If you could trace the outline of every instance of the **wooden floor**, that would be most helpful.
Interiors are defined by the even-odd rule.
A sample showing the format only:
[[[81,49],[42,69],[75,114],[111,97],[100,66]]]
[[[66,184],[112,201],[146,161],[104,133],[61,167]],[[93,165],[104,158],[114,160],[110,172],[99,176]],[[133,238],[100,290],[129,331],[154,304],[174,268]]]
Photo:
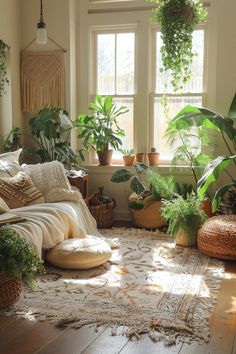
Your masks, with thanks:
[[[236,354],[236,262],[227,262],[225,275],[223,280],[216,307],[211,320],[211,336],[209,342],[201,345],[196,343],[190,345],[184,344],[179,344],[175,346],[166,347],[160,342],[156,343],[152,342],[147,336],[137,341],[130,341],[124,336],[112,336],[110,330],[101,328],[97,331],[87,325],[80,329],[59,329],[49,323],[32,321],[17,318],[14,316],[6,317],[0,314],[0,354],[27,354],[31,353],[46,354],[119,354],[155,354],[153,353],[165,354]]]

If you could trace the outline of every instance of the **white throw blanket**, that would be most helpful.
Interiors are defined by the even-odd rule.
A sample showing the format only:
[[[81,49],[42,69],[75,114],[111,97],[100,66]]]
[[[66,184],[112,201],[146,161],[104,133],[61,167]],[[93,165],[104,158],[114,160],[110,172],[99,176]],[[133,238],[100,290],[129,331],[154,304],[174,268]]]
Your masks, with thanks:
[[[91,215],[84,201],[81,199],[80,201],[76,202],[67,201],[63,202],[39,204],[10,210],[12,212],[26,219],[26,221],[11,225],[14,230],[18,232],[19,235],[33,242],[35,246],[37,253],[41,258],[42,254],[42,249],[46,249],[54,247],[58,243],[68,238],[84,238],[88,234],[97,236],[101,236],[97,229],[95,220]]]

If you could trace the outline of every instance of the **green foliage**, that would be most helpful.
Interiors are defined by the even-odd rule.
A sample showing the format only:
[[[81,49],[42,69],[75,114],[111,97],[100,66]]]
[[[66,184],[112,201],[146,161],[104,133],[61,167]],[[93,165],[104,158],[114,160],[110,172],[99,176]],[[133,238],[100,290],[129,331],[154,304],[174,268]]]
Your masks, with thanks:
[[[194,236],[197,230],[206,219],[206,215],[201,208],[201,203],[197,195],[193,193],[188,194],[186,199],[183,198],[183,196],[178,195],[170,200],[163,200],[164,207],[162,209],[162,216],[168,224],[168,232],[174,239],[181,227],[187,232],[188,237]]]
[[[44,108],[34,117],[30,119],[29,123],[31,128],[31,132],[39,148],[37,149],[36,153],[40,156],[41,162],[46,162],[50,161],[57,160],[63,163],[67,169],[74,168],[80,168],[78,160],[78,156],[73,150],[70,145],[70,137],[71,131],[76,124],[69,119],[67,112],[59,108]]]
[[[118,170],[113,174],[111,178],[111,182],[117,183],[121,183],[126,182],[130,180],[130,186],[133,191],[138,195],[142,193],[146,188],[146,187],[142,178],[142,174],[149,168],[147,165],[141,163],[137,163],[133,165],[134,171],[135,169],[135,174],[132,172],[126,169],[122,169]]]
[[[106,151],[110,146],[117,150],[122,144],[121,137],[125,136],[124,132],[119,126],[117,121],[118,117],[128,112],[127,108],[123,106],[117,108],[116,104],[113,102],[113,98],[111,96],[107,96],[103,97],[97,94],[95,103],[91,103],[88,108],[92,111],[92,115],[79,115],[76,119],[76,124],[78,131],[78,138],[83,138],[83,144],[86,149],[92,148],[96,151],[101,152]]]
[[[220,135],[228,151],[228,155],[224,156],[220,156],[209,162],[205,168],[203,175],[198,181],[197,185],[198,189],[198,194],[201,200],[202,200],[211,184],[219,179],[222,173],[226,173],[231,179],[233,182],[222,186],[215,192],[212,203],[212,211],[215,212],[228,189],[236,185],[235,171],[236,165],[236,93],[229,109],[228,117],[226,117],[208,109],[189,106],[187,106],[178,113],[176,117],[172,120],[177,130],[187,129],[186,128],[196,127],[199,131],[206,130],[206,128],[216,130]],[[234,172],[232,176],[226,168],[232,164],[234,167]]]
[[[184,84],[190,79],[191,73],[190,67],[195,53],[192,52],[192,34],[196,24],[205,19],[207,15],[207,11],[203,6],[202,0],[148,0],[148,1],[157,5],[152,11],[151,22],[159,22],[161,26],[161,36],[163,41],[163,45],[161,48],[163,67],[162,71],[170,71],[172,78],[172,86],[175,91],[182,89]]]
[[[29,284],[33,287],[34,283],[34,278],[37,272],[44,273],[44,267],[42,262],[37,255],[32,244],[20,237],[11,227],[7,226],[0,227],[0,271],[5,273],[9,276],[14,277],[21,277],[26,279]]]
[[[192,185],[190,184],[184,183],[182,184],[176,183],[176,191],[178,195],[181,195],[184,199],[188,198],[186,197],[193,192],[194,192],[194,189]]]
[[[0,40],[0,97],[2,97],[6,92],[6,85],[9,85],[9,80],[7,71],[6,58],[6,53],[9,49],[9,47],[4,41]]]
[[[119,148],[121,149],[117,149],[122,153],[123,156],[130,156],[134,155],[134,149],[125,149]]]
[[[182,111],[181,111],[169,122],[165,133],[165,137],[170,147],[174,148],[173,152],[172,165],[175,166],[182,163],[183,164],[189,166],[192,171],[196,185],[198,180],[201,176],[206,165],[211,160],[210,156],[202,153],[202,147],[211,145],[210,139],[205,126],[194,126],[192,119],[185,119],[188,118],[189,110],[196,109],[187,105]]]
[[[151,190],[153,200],[155,200],[159,201],[163,198],[168,200],[172,198],[176,191],[176,186],[172,176],[162,176],[156,172],[151,170],[149,172],[148,170],[148,175],[147,179],[150,186],[150,192]]]

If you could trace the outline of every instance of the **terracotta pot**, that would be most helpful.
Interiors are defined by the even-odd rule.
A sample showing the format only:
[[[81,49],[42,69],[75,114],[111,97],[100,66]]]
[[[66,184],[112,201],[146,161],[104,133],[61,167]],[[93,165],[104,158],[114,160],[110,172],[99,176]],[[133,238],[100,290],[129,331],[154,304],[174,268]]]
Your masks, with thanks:
[[[159,161],[159,156],[160,154],[156,152],[150,152],[149,154],[148,152],[149,165],[152,166],[158,165]]]
[[[131,214],[133,219],[133,222],[135,226],[143,228],[152,229],[159,227],[161,227],[165,225],[165,221],[163,219],[161,215],[161,209],[163,205],[161,201],[156,201],[151,203],[151,204],[144,208],[139,210],[134,209],[130,209]]]
[[[143,163],[145,162],[145,155],[147,154],[143,153],[137,153],[136,156],[136,162]]]
[[[201,207],[202,209],[208,217],[212,217],[213,216],[212,209],[212,204],[210,199],[208,198],[207,198],[203,200],[201,204]]]
[[[99,164],[100,166],[111,165],[112,155],[113,150],[106,150],[102,152],[97,152],[98,157],[99,161]]]
[[[123,160],[124,166],[131,166],[133,165],[135,160],[135,156],[133,155],[129,156],[123,156]]]

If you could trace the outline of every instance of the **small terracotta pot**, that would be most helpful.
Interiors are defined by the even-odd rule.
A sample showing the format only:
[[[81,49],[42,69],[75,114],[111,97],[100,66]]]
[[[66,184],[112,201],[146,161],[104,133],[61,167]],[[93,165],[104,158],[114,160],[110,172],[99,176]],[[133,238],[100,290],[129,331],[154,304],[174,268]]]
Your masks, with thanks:
[[[124,166],[131,166],[133,165],[135,160],[135,156],[133,155],[129,156],[123,156],[123,160]]]
[[[143,153],[137,153],[136,156],[136,162],[143,163],[145,162],[145,155],[147,154]]]
[[[156,152],[150,152],[149,154],[148,152],[149,165],[152,166],[158,165],[159,161],[159,156],[160,154]]]
[[[112,156],[113,150],[106,150],[102,152],[97,152],[99,163],[100,166],[111,165]]]

